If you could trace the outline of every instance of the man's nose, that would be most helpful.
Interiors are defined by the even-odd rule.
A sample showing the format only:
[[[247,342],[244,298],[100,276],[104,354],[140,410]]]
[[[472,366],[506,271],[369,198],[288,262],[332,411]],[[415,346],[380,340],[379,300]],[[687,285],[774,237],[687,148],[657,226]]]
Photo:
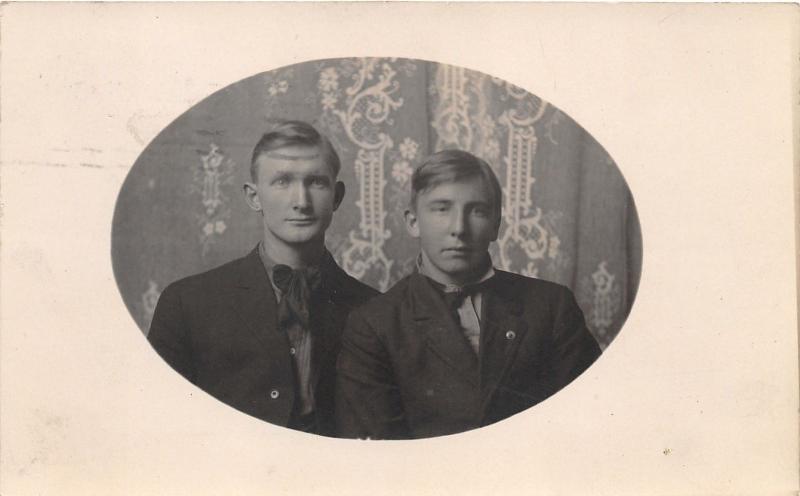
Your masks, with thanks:
[[[458,210],[454,210],[451,216],[450,223],[450,229],[451,235],[456,237],[460,237],[464,235],[468,229],[467,222],[467,215],[462,211]]]
[[[299,182],[293,186],[291,192],[291,197],[292,207],[296,209],[300,209],[307,208],[310,204],[308,187],[300,182]]]

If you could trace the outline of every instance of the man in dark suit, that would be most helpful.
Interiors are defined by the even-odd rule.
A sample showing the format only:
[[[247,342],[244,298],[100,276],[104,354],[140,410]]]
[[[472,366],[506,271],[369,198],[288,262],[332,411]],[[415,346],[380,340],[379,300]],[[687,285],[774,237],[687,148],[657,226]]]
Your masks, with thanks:
[[[349,316],[338,361],[337,392],[337,422],[340,436],[382,439],[424,438],[461,432],[496,422],[528,408],[549,397],[584,371],[600,355],[600,348],[585,326],[584,318],[571,292],[563,286],[494,269],[487,249],[497,238],[501,219],[502,192],[496,176],[486,162],[466,152],[454,150],[436,153],[420,165],[413,174],[410,208],[405,213],[408,232],[421,242],[417,271]]]
[[[325,232],[344,195],[344,184],[336,180],[341,163],[329,141],[308,124],[289,120],[263,136],[253,151],[250,170],[252,182],[243,185],[247,204],[263,217],[263,240],[246,256],[204,273],[185,278],[168,286],[160,296],[148,335],[149,342],[172,367],[203,390],[239,410],[266,421],[299,430],[334,436],[334,407],[335,361],[340,345],[341,332],[349,311],[378,293],[344,273],[324,247]]]

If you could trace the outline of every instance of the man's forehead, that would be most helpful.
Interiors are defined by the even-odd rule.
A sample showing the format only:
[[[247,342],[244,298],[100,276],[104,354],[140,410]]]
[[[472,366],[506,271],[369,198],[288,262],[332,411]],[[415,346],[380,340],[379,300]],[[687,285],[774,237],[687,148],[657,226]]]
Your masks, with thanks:
[[[425,204],[452,204],[469,206],[470,205],[482,205],[491,206],[491,199],[484,196],[473,196],[467,197],[463,196],[443,195],[432,195],[430,196],[421,196],[420,199]]]
[[[319,158],[321,155],[319,151],[316,147],[288,147],[286,148],[281,148],[268,151],[263,153],[263,156],[274,159],[294,161],[305,160],[313,160]]]
[[[469,178],[471,179],[449,182],[443,182],[432,185],[419,193],[418,197],[430,202],[443,201],[466,201],[471,203],[480,202],[491,202],[491,195],[490,190],[481,178]]]
[[[317,146],[289,146],[262,152],[257,159],[256,166],[263,177],[272,177],[277,174],[328,175],[335,178],[333,169],[326,162],[325,157]]]

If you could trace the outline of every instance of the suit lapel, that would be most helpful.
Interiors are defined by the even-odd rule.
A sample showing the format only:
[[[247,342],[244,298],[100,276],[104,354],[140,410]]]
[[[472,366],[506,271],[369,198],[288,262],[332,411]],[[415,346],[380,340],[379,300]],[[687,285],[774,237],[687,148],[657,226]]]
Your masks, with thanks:
[[[289,349],[288,336],[279,330],[277,319],[278,310],[277,300],[271,283],[256,248],[242,260],[236,282],[236,292],[231,301],[231,309],[265,348],[272,351],[281,350],[281,354]],[[314,338],[312,349],[313,374],[312,381],[316,387],[320,379],[320,372],[334,367],[341,332],[344,326],[350,305],[349,296],[344,285],[346,275],[331,258],[327,263],[323,277],[323,286],[311,302],[311,326]]]
[[[256,248],[242,260],[236,284],[236,292],[232,301],[232,310],[263,345],[269,349],[275,349],[277,345],[286,347],[286,336],[278,331],[277,320],[277,300],[265,269]]]
[[[345,275],[332,259],[327,262],[323,276],[323,284],[312,302],[311,327],[318,332],[314,332],[314,344],[312,350],[312,356],[314,375],[313,380],[315,387],[319,383],[321,370],[332,370],[335,365],[335,359],[338,354],[337,348],[349,309],[350,303],[344,290],[343,283]]]
[[[480,367],[481,384],[486,387],[490,397],[493,391],[502,380],[528,330],[528,325],[522,317],[523,309],[523,304],[520,291],[507,281],[503,273],[498,272],[484,296],[482,312],[481,360]]]
[[[419,334],[424,336],[427,346],[440,358],[460,375],[476,387],[479,383],[478,366],[478,359],[459,326],[452,317],[442,298],[425,278],[426,277],[416,273],[410,276],[410,293],[412,297],[412,312],[415,325]]]

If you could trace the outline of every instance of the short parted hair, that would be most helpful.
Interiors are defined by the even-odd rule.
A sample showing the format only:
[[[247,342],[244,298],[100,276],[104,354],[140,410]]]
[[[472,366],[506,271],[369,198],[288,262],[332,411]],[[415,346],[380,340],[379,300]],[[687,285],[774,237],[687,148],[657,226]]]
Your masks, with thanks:
[[[491,197],[490,202],[494,209],[494,215],[498,226],[500,224],[502,209],[502,190],[498,178],[488,163],[482,159],[468,152],[455,149],[438,151],[426,158],[414,171],[411,177],[411,185],[410,208],[416,210],[418,196],[426,191],[443,183],[456,182],[477,177],[482,179],[488,190]]]
[[[252,155],[250,167],[250,176],[253,181],[257,181],[258,171],[257,160],[262,154],[279,149],[294,146],[300,146],[317,147],[322,155],[324,161],[332,169],[334,179],[338,176],[341,167],[339,157],[328,138],[321,134],[311,125],[303,121],[290,120],[281,122],[271,131],[264,134],[255,146]]]

